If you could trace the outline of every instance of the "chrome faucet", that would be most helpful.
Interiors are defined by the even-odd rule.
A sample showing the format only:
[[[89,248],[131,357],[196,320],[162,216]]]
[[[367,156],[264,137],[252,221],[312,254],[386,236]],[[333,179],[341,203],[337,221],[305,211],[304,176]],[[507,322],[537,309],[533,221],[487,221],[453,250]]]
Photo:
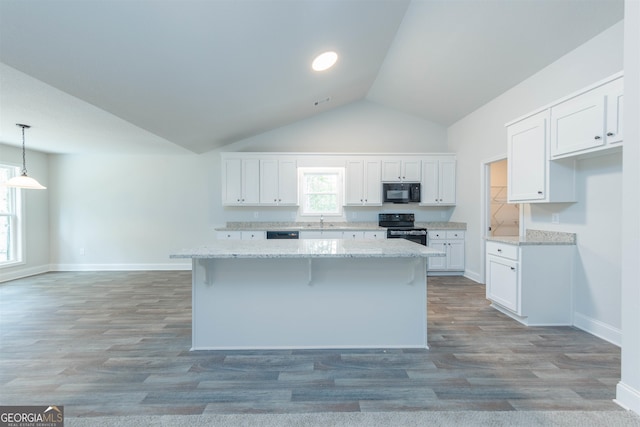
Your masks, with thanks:
[[[323,228],[324,222],[323,215],[321,214],[320,220],[320,224],[321,228]]]

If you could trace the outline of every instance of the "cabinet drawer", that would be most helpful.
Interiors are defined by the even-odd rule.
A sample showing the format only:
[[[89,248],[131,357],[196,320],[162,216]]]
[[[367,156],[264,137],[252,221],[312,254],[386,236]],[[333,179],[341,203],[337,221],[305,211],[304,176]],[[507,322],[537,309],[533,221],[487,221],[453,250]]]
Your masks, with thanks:
[[[429,239],[434,240],[446,239],[447,237],[447,232],[443,230],[438,230],[430,231],[429,229],[428,234]]]
[[[449,239],[464,239],[465,237],[465,232],[460,230],[454,230],[450,231],[446,231],[446,238]]]
[[[518,260],[518,247],[516,246],[503,243],[495,242],[486,242],[486,251],[488,255],[493,255],[510,259],[514,260]]]
[[[217,238],[221,240],[241,240],[241,232],[239,231],[220,231],[218,232],[217,233]]]

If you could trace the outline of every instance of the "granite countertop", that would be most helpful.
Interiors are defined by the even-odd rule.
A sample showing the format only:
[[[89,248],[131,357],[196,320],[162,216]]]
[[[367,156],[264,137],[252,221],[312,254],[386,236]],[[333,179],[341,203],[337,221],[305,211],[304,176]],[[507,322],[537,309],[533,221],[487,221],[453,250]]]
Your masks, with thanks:
[[[510,244],[519,246],[526,245],[576,245],[576,234],[574,233],[559,232],[539,230],[533,230],[527,229],[524,237],[518,236],[493,236],[484,238],[488,241],[491,241]]]
[[[315,239],[304,239],[300,240],[253,240],[249,241],[227,240],[216,241],[209,245],[198,248],[182,250],[170,255],[170,258],[399,258],[419,258],[435,256],[446,256],[443,252],[402,239],[376,240],[374,245],[371,240]]]
[[[324,222],[323,227],[317,222],[227,222],[226,227],[216,228],[216,231],[314,231],[329,230],[352,231],[385,231],[386,227],[380,227],[377,222]],[[421,228],[427,228],[427,230],[445,230],[447,229],[466,230],[466,223],[454,222],[416,222],[414,227]]]

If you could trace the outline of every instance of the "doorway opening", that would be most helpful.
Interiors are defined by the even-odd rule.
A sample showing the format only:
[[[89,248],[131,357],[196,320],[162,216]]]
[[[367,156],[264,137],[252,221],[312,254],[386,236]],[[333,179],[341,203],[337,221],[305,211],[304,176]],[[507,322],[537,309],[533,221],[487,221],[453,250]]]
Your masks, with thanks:
[[[488,164],[489,168],[489,194],[488,207],[489,205],[488,220],[489,218],[486,236],[519,236],[520,210],[520,204],[507,204],[507,159],[503,159]]]

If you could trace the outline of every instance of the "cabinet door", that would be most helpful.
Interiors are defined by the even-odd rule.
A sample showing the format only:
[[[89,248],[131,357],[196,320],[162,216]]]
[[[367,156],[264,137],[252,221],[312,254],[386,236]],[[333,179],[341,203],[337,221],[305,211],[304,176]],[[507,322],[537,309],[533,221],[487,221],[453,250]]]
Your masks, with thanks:
[[[598,88],[565,101],[551,109],[551,153],[552,157],[601,146],[605,143],[604,123],[605,115],[605,96],[602,88]]]
[[[387,182],[400,182],[402,179],[402,162],[399,160],[382,160],[382,181]]]
[[[278,173],[278,161],[274,159],[264,159],[260,161],[260,204],[274,205],[277,204],[278,198],[278,184],[279,180]]]
[[[606,134],[607,144],[616,144],[623,141],[623,79],[621,78],[615,80],[607,85],[607,117]]]
[[[223,176],[223,205],[234,205],[241,204],[242,198],[242,159],[228,159],[224,161],[223,167],[224,169]]]
[[[364,162],[361,160],[351,160],[346,162],[346,174],[345,197],[345,204],[350,205],[362,205],[364,202],[363,188],[364,170]]]
[[[547,141],[548,109],[542,112],[522,120],[509,126],[507,130],[508,142],[508,201],[542,200],[545,198],[547,165],[546,150]]]
[[[218,232],[217,233],[217,238],[221,240],[241,240],[241,232],[239,231],[220,231]]]
[[[266,235],[265,231],[242,231],[241,234],[241,240],[262,240],[266,239]]]
[[[260,200],[260,161],[257,159],[246,159],[242,161],[242,177],[243,175],[242,184],[243,193],[242,202],[244,204],[258,204]]]
[[[366,160],[365,163],[363,188],[364,204],[371,206],[378,206],[382,204],[382,195],[381,164],[379,160]]]
[[[439,190],[439,163],[437,159],[430,159],[426,160],[423,160],[422,169],[421,192],[421,204],[439,204],[440,193]]]
[[[518,292],[519,294],[518,284],[517,263],[499,257],[489,256],[487,259],[487,297],[491,300],[515,312],[518,312]]]
[[[364,238],[367,239],[385,239],[387,238],[386,231],[365,231],[364,234]]]
[[[297,164],[296,160],[292,159],[287,159],[278,161],[278,204],[283,205],[298,205]]]
[[[465,268],[465,247],[464,240],[450,240],[447,244],[447,269],[452,270],[459,271],[463,271]]]
[[[403,181],[412,182],[420,182],[421,178],[421,160],[417,159],[408,159],[402,161],[402,174],[401,176]]]
[[[345,231],[342,237],[345,239],[349,239],[353,240],[360,239],[365,239],[364,232],[360,231]]]
[[[446,270],[447,266],[447,256],[440,256],[436,257],[428,257],[428,270]],[[442,240],[443,241],[437,240],[439,241],[430,241],[428,246],[438,251],[447,252],[447,246],[446,241]]]
[[[456,160],[440,160],[439,165],[439,203],[442,204],[452,205],[456,203]]]

